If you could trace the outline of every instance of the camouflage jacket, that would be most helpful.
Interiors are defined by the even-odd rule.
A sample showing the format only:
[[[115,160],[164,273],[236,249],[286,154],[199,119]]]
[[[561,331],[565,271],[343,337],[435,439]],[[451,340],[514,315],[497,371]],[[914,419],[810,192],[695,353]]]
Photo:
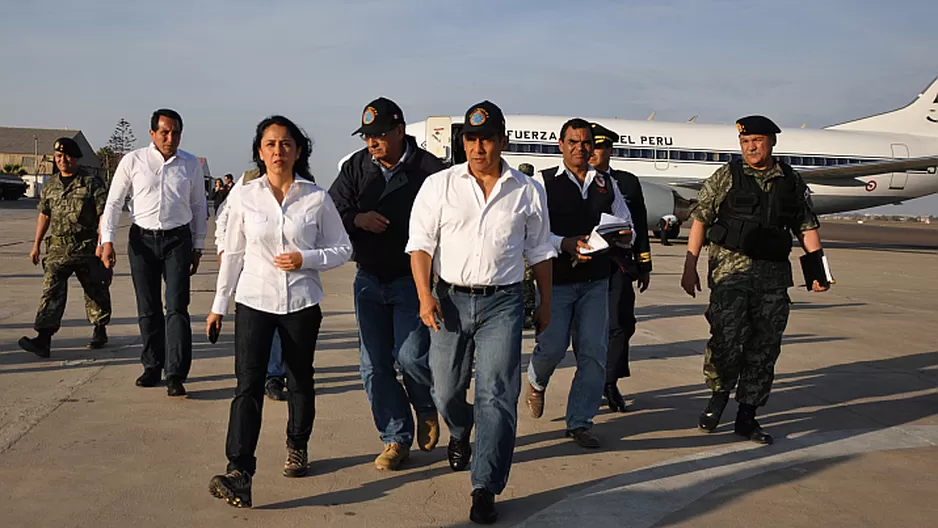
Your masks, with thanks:
[[[59,175],[52,176],[41,192],[38,210],[43,214],[50,217],[50,224],[46,239],[46,253],[52,256],[72,256],[93,254],[97,243],[99,218],[104,210],[108,191],[102,180],[79,169],[78,175],[68,178],[63,178]]]
[[[717,285],[745,285],[757,290],[783,289],[794,285],[790,261],[778,262],[752,259],[743,254],[711,243],[708,248],[708,285],[712,288]],[[691,217],[709,227],[714,223],[719,213],[719,209],[732,185],[732,174],[728,163],[718,169],[703,185],[698,194],[698,200],[691,211]],[[795,170],[794,175],[797,180],[798,196],[801,203],[798,221],[802,232],[816,229],[820,226],[817,217],[813,212],[807,185]],[[743,174],[753,177],[764,191],[770,191],[774,180],[785,176],[777,163],[767,170],[756,170],[743,163]]]

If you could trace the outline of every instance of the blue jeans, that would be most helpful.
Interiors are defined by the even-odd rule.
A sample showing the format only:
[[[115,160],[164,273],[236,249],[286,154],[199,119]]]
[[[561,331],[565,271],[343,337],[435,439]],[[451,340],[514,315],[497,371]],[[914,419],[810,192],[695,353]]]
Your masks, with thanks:
[[[270,352],[270,359],[267,366],[267,378],[284,378],[286,375],[286,368],[283,360],[282,353],[281,339],[278,330],[275,330],[273,336]]]
[[[354,280],[354,303],[360,339],[360,372],[371,407],[375,425],[384,444],[395,443],[410,447],[413,442],[415,425],[411,407],[419,415],[436,413],[431,394],[432,383],[428,358],[429,330],[422,322],[419,315],[419,302],[413,277],[404,277],[389,281],[381,281],[374,275],[359,269]],[[403,385],[398,381],[396,363],[402,372]]]
[[[474,423],[476,427],[475,447],[471,467],[472,488],[484,488],[496,494],[502,493],[507,483],[516,439],[517,410],[521,381],[521,349],[524,314],[523,290],[521,284],[484,296],[453,291],[447,284],[439,283],[436,291],[444,320],[438,332],[431,332],[430,365],[433,375],[433,392],[434,400],[452,436],[460,440],[468,439]],[[467,404],[466,397],[472,376],[474,359],[476,376],[474,405]]]
[[[528,369],[528,380],[534,388],[540,391],[545,390],[555,369],[564,358],[572,336],[573,348],[577,364],[575,375],[569,392],[566,415],[566,429],[591,428],[602,399],[608,343],[608,279],[596,281],[554,285],[552,289],[551,321],[547,328],[538,336]]]

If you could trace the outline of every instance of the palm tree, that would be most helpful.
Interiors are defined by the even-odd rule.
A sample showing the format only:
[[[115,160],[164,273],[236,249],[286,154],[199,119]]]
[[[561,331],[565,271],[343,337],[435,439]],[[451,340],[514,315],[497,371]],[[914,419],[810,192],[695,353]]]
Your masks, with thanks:
[[[25,172],[21,165],[17,164],[7,164],[2,167],[2,173],[22,175],[21,173]]]

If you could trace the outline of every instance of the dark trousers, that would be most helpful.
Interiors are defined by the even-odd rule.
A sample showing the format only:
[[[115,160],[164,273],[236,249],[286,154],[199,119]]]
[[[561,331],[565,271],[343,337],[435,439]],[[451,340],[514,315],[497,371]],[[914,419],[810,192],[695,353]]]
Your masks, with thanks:
[[[188,225],[159,233],[144,230],[134,224],[130,227],[128,253],[137,304],[138,320],[143,346],[141,360],[145,368],[165,370],[165,377],[186,380],[190,369],[192,356],[192,337],[188,307],[190,300],[190,271],[192,255],[192,243],[191,234]],[[166,285],[166,312],[164,316],[161,294],[161,277]]]
[[[237,303],[235,319],[235,368],[237,388],[231,405],[226,445],[226,454],[229,461],[228,470],[241,469],[253,475],[256,469],[255,453],[261,427],[264,390],[273,334],[276,329],[281,339],[283,360],[286,365],[288,402],[287,446],[296,449],[306,449],[311,434],[315,413],[313,374],[314,352],[322,320],[321,307],[317,305],[289,314],[279,315],[257,310]]]
[[[615,383],[618,379],[630,376],[629,359],[629,342],[636,329],[635,306],[636,297],[631,277],[617,265],[610,278],[608,307],[609,329],[609,337],[606,370],[606,383]]]

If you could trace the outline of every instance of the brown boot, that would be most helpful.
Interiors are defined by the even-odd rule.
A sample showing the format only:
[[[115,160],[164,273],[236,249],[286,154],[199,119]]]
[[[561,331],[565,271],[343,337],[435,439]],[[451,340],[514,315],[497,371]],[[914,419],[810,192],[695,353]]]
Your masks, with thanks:
[[[419,449],[423,451],[430,451],[435,448],[438,442],[440,434],[440,427],[437,413],[430,414],[418,415],[417,434],[417,441]]]
[[[409,456],[410,448],[396,443],[386,444],[384,451],[375,459],[375,465],[378,470],[396,470],[402,462],[404,462]]]

